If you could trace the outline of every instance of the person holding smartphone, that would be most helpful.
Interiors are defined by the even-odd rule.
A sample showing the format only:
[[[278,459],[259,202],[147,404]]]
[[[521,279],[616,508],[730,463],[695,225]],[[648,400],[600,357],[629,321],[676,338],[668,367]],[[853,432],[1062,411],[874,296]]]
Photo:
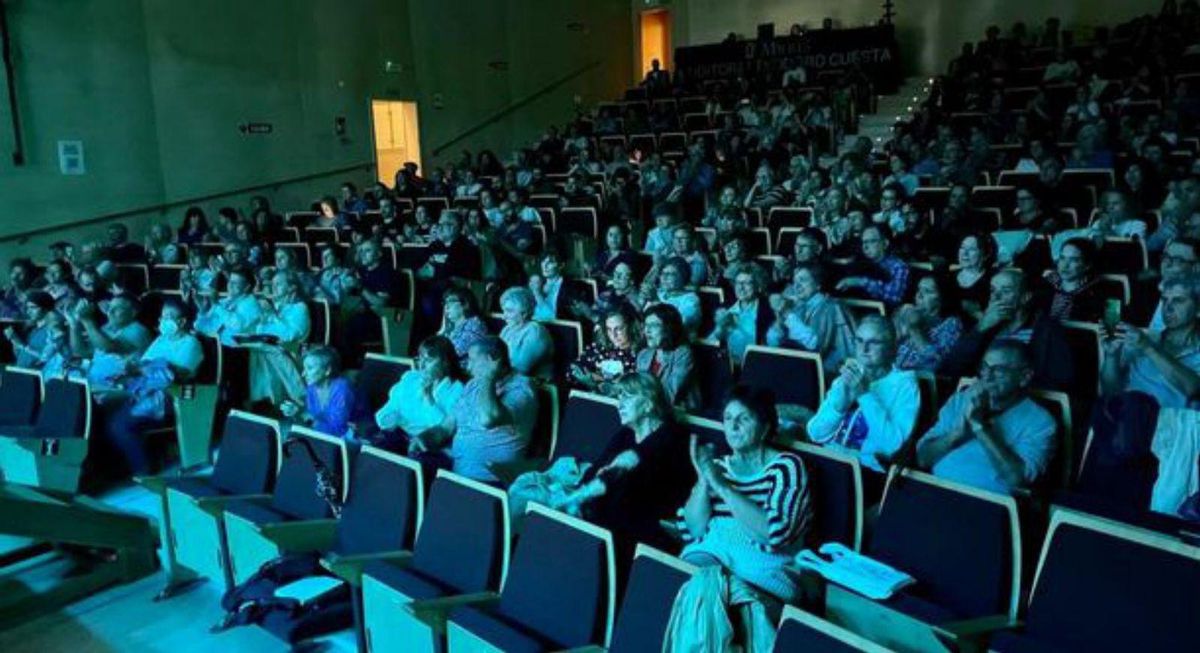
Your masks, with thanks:
[[[1194,279],[1177,279],[1164,283],[1162,298],[1164,328],[1160,331],[1145,330],[1125,323],[1118,324],[1104,344],[1106,355],[1101,371],[1101,378],[1105,395],[1120,392],[1140,392],[1152,396],[1162,408],[1181,408],[1196,407],[1200,393],[1200,284]]]

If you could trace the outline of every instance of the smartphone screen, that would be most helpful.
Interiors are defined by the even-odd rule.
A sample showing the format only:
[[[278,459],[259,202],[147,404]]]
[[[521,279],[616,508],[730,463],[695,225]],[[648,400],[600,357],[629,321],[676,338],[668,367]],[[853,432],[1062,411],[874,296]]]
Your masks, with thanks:
[[[1106,327],[1113,330],[1121,321],[1122,306],[1120,301],[1116,299],[1108,299],[1106,302],[1103,320]]]

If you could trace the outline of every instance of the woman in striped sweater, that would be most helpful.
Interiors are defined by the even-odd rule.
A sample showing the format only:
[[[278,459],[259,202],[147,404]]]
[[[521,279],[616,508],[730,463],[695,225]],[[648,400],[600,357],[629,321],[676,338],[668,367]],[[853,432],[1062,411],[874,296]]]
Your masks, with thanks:
[[[693,435],[691,455],[698,479],[686,504],[680,512],[688,544],[682,552],[683,559],[699,566],[721,565],[738,578],[786,602],[797,599],[797,586],[783,568],[804,545],[811,518],[811,509],[805,468],[799,455],[773,449],[768,444],[774,434],[778,420],[773,396],[767,391],[740,386],[732,391],[725,405],[723,416],[725,438],[732,453],[716,458],[709,445],[700,445]]]

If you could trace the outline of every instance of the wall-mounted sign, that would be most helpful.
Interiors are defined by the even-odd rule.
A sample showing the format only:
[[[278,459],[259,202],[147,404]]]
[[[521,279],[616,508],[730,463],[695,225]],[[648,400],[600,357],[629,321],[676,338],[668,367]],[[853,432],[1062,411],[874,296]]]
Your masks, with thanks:
[[[84,147],[82,141],[78,140],[61,140],[57,142],[57,148],[60,167],[60,173],[64,175],[82,175],[86,173],[86,169],[84,157]]]

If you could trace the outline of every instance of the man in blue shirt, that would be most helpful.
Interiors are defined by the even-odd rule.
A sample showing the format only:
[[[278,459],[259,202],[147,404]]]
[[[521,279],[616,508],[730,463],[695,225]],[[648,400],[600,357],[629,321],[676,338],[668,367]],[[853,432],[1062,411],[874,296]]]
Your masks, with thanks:
[[[1034,376],[1027,347],[1021,341],[1002,339],[990,344],[980,367],[979,381],[955,394],[940,411],[936,423],[918,442],[917,457],[920,466],[931,470],[935,476],[994,492],[1008,494],[1019,488],[1031,485],[1044,473],[1055,453],[1057,424],[1053,416],[1029,397],[1029,386]]]

